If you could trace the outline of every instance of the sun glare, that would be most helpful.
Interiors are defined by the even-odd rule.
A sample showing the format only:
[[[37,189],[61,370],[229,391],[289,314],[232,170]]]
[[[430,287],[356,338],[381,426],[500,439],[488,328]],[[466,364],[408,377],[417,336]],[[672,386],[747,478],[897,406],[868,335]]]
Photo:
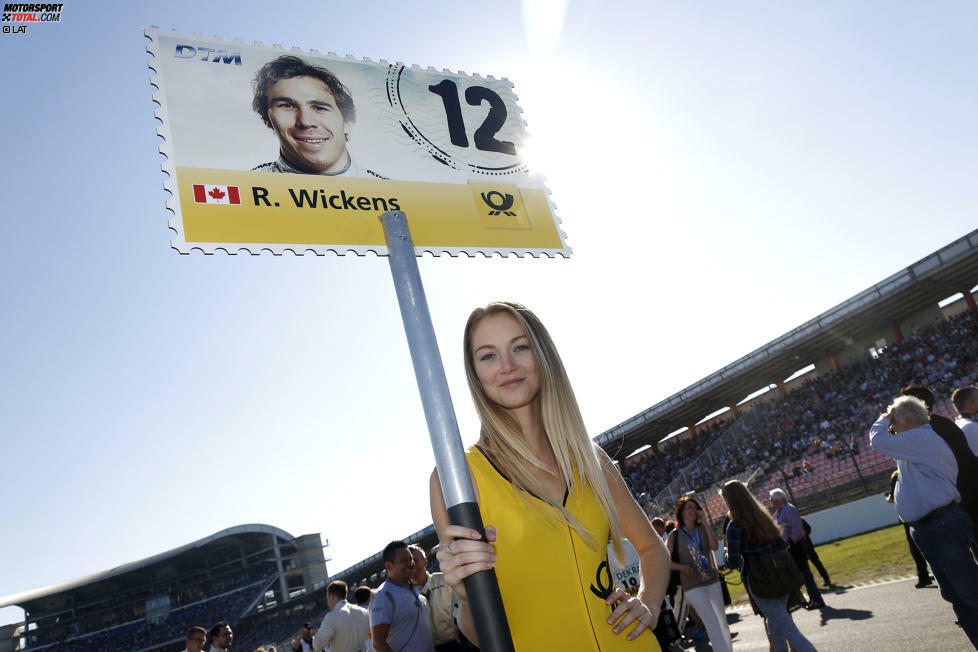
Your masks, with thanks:
[[[547,57],[553,54],[559,44],[566,14],[568,4],[567,0],[523,0],[522,9],[524,33],[530,53],[535,57]]]

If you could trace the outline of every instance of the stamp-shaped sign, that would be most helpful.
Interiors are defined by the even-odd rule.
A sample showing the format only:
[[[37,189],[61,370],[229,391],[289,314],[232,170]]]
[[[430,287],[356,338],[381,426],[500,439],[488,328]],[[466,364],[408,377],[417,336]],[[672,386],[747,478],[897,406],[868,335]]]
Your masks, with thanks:
[[[520,154],[527,134],[513,87],[508,80],[300,51],[150,29],[146,30],[160,129],[171,217],[172,246],[179,251],[273,252],[387,254],[380,214],[393,209],[406,213],[417,253],[570,255],[542,176],[529,169]]]

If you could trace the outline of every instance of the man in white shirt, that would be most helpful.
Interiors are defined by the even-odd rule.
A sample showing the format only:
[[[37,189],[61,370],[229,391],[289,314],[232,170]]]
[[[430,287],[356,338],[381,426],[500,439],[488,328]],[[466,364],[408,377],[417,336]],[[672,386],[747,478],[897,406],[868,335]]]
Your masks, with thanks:
[[[207,640],[207,631],[204,627],[198,626],[194,626],[187,632],[185,643],[185,652],[203,652],[204,645]]]
[[[969,448],[978,457],[978,387],[971,386],[956,389],[952,394],[951,400],[958,414],[955,424],[962,432]],[[974,497],[974,492],[969,497],[964,491],[962,495],[963,503],[971,518],[973,530],[972,552],[978,559],[978,504]],[[970,483],[973,488],[978,482],[978,478],[975,477],[978,464],[973,461],[970,472],[967,470],[963,473],[970,473]],[[959,481],[963,478],[959,473]]]
[[[311,643],[316,651],[326,650],[327,645],[332,652],[360,652],[366,649],[365,645],[370,632],[369,617],[367,610],[346,601],[348,590],[346,583],[342,581],[333,581],[327,587],[327,599],[329,610]]]
[[[210,652],[227,652],[231,645],[233,640],[233,632],[228,621],[220,621],[211,628],[209,635],[211,643]]]
[[[463,649],[456,636],[456,628],[452,619],[453,605],[453,592],[450,586],[446,584],[443,572],[427,573],[428,560],[424,551],[419,545],[409,545],[416,567],[410,581],[428,601],[429,607],[429,620],[436,652],[455,652]]]
[[[978,387],[971,386],[956,389],[952,394],[951,401],[959,415],[955,422],[964,433],[969,446],[974,454],[978,456],[978,422],[976,418],[978,414]]]

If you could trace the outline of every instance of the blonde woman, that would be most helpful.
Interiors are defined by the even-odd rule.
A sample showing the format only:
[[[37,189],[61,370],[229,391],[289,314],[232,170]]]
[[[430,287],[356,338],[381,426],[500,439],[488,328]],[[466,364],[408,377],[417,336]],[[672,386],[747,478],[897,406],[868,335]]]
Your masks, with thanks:
[[[478,443],[466,452],[489,543],[479,541],[478,532],[450,524],[436,471],[430,485],[433,518],[441,543],[437,556],[445,578],[460,597],[460,630],[474,643],[478,644],[463,580],[474,573],[495,568],[516,651],[565,650],[604,652],[659,649],[652,633],[668,580],[669,556],[608,456],[589,439],[559,354],[545,327],[531,311],[515,303],[499,302],[472,312],[463,335],[466,376],[482,424]],[[614,585],[607,558],[609,536],[618,559],[623,558],[623,537],[631,541],[640,557],[640,589],[634,598]]]
[[[752,559],[779,550],[787,550],[787,544],[782,537],[780,529],[766,509],[753,495],[744,483],[739,481],[730,481],[723,486],[721,493],[728,506],[730,522],[726,532],[726,562],[728,567],[739,569],[746,588],[765,620],[765,624],[774,652],[788,652],[790,645],[799,652],[815,652],[816,648],[798,629],[787,608],[788,594],[772,598],[759,597],[749,583],[745,570],[750,564]]]

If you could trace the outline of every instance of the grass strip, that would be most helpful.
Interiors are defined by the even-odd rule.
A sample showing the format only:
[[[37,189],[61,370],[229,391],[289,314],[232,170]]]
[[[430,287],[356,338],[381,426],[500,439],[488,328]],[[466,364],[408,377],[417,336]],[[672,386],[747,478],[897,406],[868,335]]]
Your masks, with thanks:
[[[834,588],[849,588],[864,583],[902,577],[916,572],[909,550],[902,524],[898,524],[816,546],[816,550],[833,583]],[[727,576],[727,584],[734,605],[745,604],[748,600],[739,575],[736,571]],[[823,588],[817,571],[812,566],[812,571],[819,588]]]

